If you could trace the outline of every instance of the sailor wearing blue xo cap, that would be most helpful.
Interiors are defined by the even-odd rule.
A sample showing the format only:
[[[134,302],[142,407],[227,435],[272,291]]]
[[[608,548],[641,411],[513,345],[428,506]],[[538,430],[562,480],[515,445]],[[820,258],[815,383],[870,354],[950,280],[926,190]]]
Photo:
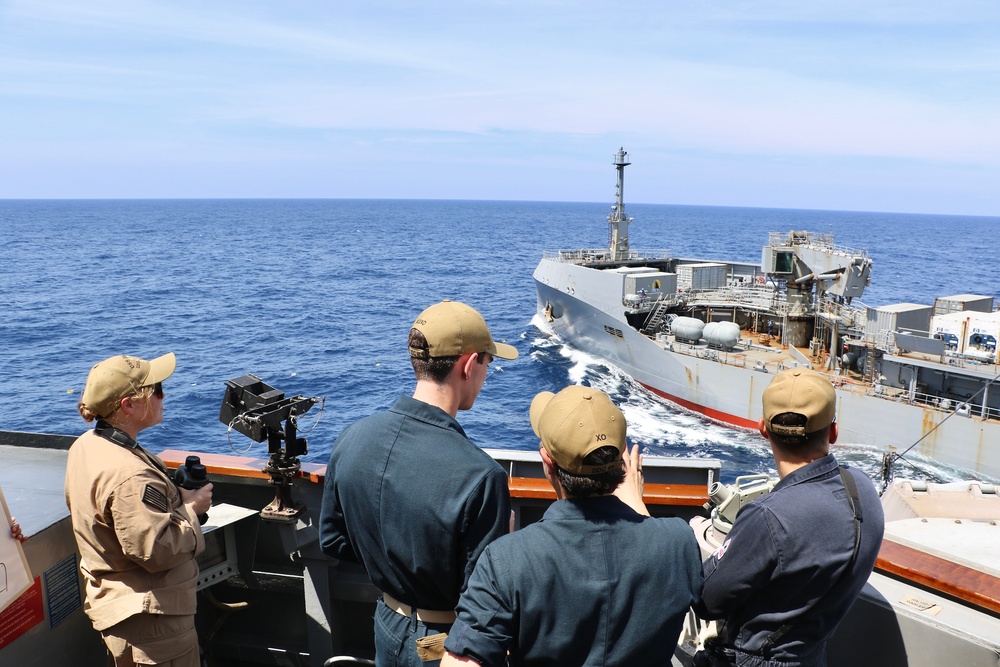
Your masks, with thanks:
[[[809,369],[790,369],[776,375],[764,392],[759,431],[770,443],[780,480],[772,491],[742,508],[725,542],[705,563],[705,586],[698,612],[704,618],[725,620],[726,646],[714,649],[714,664],[789,667],[826,665],[825,644],[854,602],[873,569],[883,536],[884,518],[881,503],[869,477],[857,470],[839,466],[829,447],[837,440],[836,393],[828,379]]]
[[[408,338],[409,356],[418,382],[412,396],[401,396],[390,409],[365,418],[347,427],[334,442],[326,477],[320,517],[320,547],[328,556],[362,563],[373,584],[383,592],[375,613],[376,664],[382,667],[438,665],[444,637],[454,620],[454,608],[478,557],[487,543],[509,531],[512,517],[506,472],[496,461],[469,440],[456,419],[458,411],[473,408],[494,357],[513,360],[519,355],[514,347],[494,341],[482,315],[466,304],[447,300],[426,309],[415,319]]]
[[[543,391],[534,398],[530,411],[531,426],[541,441],[540,453],[545,473],[558,498],[547,510],[542,520],[491,543],[481,556],[457,610],[457,619],[445,644],[447,652],[441,666],[470,665],[660,666],[670,664],[685,613],[701,592],[702,572],[698,547],[692,531],[680,518],[651,518],[642,502],[641,463],[637,446],[627,451],[625,417],[605,393],[588,387],[570,386],[555,394]]]

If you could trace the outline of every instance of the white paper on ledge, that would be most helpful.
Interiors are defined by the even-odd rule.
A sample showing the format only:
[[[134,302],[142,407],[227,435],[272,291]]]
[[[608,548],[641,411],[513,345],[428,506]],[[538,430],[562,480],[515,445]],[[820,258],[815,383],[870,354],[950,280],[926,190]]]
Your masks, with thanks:
[[[0,488],[0,503],[6,523],[0,523],[0,570],[0,613],[32,585],[32,576],[21,543],[11,535],[12,519],[3,495],[2,488]]]

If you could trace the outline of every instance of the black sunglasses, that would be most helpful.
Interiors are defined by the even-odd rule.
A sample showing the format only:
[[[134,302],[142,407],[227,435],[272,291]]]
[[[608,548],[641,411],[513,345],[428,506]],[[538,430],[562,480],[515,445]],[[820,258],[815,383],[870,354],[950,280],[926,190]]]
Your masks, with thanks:
[[[158,382],[153,385],[153,394],[157,397],[163,399],[164,395],[162,383]]]

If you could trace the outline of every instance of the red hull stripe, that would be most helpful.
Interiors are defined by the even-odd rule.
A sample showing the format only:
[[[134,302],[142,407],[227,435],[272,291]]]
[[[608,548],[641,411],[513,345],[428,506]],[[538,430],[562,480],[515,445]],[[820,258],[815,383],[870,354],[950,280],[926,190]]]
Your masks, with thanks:
[[[666,393],[651,386],[642,383],[638,383],[653,393],[685,408],[704,415],[714,420],[750,429],[757,429],[758,422],[709,408],[680,398]]]

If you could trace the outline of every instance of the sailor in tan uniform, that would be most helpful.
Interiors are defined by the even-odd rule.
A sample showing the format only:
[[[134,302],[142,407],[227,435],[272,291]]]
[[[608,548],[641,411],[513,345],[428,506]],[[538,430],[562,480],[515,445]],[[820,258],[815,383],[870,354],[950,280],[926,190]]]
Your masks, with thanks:
[[[198,568],[195,558],[205,547],[198,516],[211,507],[211,483],[197,490],[179,489],[172,481],[162,461],[135,442],[140,431],[163,421],[163,383],[175,369],[175,355],[171,353],[149,361],[121,354],[93,366],[78,410],[86,422],[97,421],[95,429],[80,436],[69,450],[65,491],[81,559],[80,567],[86,582],[85,611],[102,636],[118,667],[138,665],[168,665],[172,667],[199,667],[200,659],[194,622]]]

